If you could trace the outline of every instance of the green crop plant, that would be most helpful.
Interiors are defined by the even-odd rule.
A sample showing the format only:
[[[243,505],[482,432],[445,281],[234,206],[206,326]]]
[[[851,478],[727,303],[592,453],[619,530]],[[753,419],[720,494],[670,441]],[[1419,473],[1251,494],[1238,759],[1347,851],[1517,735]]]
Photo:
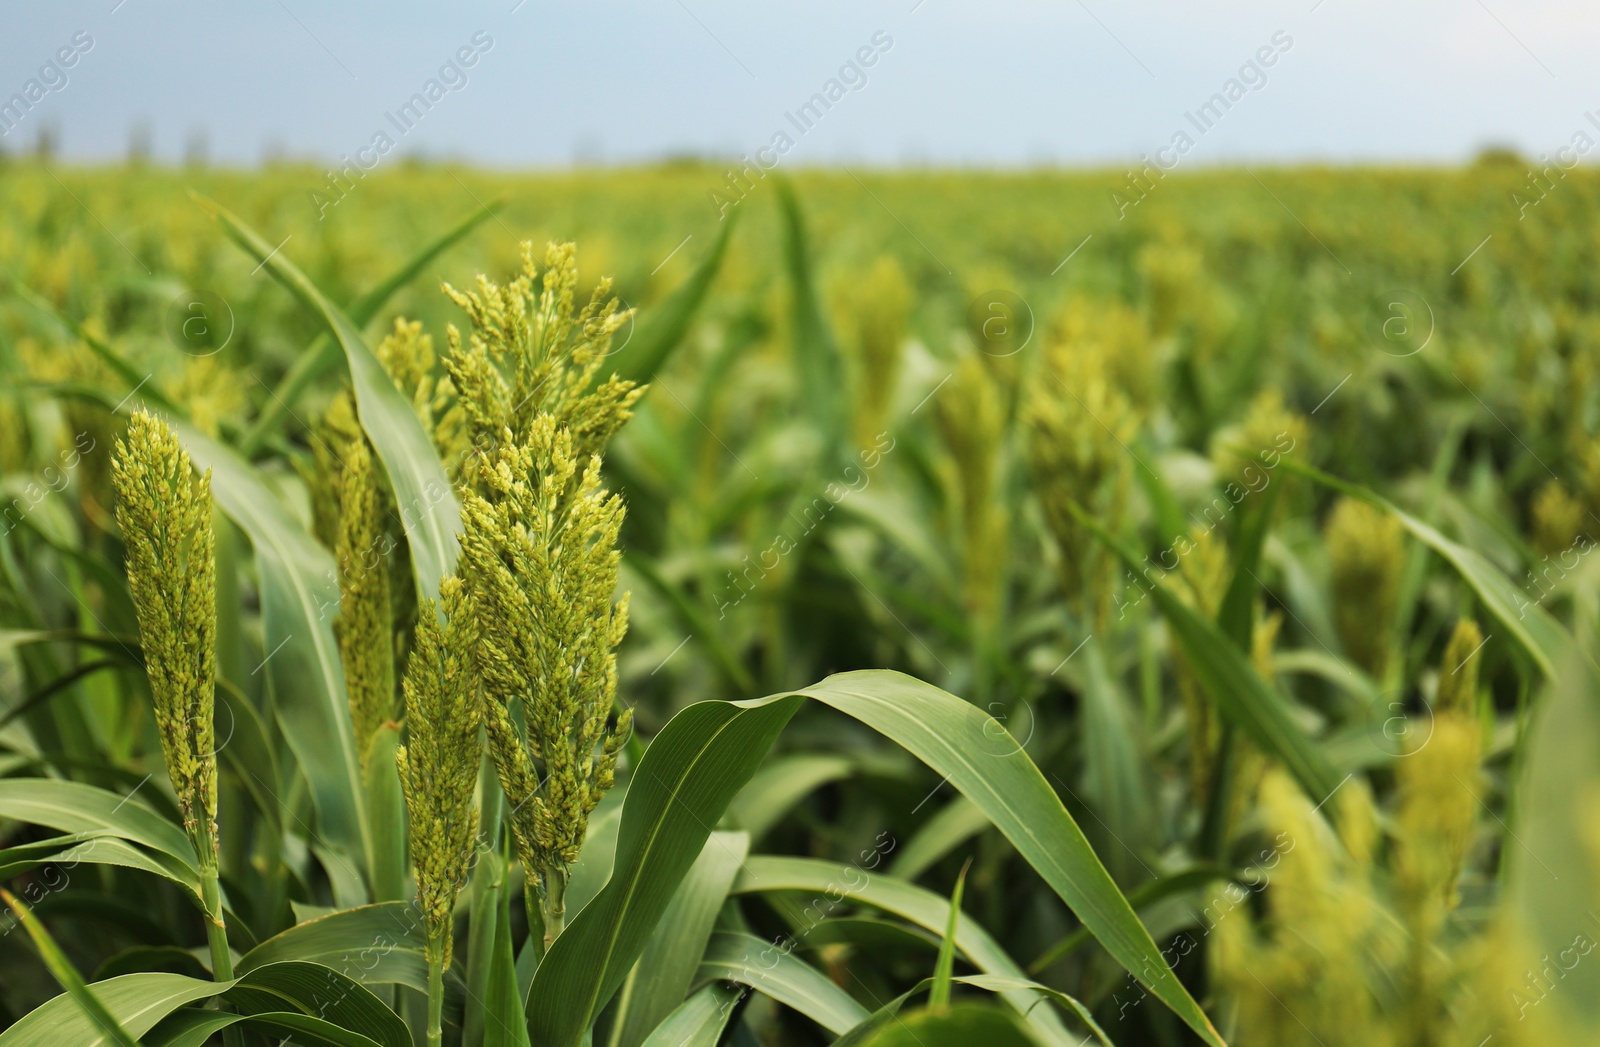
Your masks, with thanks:
[[[1260,170],[1177,173],[1124,221],[1107,211],[1098,172],[805,172],[762,182],[724,222],[703,201],[724,173],[694,164],[524,176],[418,163],[377,172],[322,222],[303,212],[309,170],[79,169],[8,158],[0,184],[0,889],[0,1047],[106,1042],[364,1047],[807,1047],[902,1039],[1035,1045],[1590,1044],[1599,1021],[1595,623],[1597,281],[1591,213],[1600,178],[1579,168],[1524,221],[1497,226],[1524,172],[1496,163],[1422,171]],[[1443,326],[1419,353],[1385,338],[1386,288],[1414,288]],[[178,320],[208,301],[202,343]]]

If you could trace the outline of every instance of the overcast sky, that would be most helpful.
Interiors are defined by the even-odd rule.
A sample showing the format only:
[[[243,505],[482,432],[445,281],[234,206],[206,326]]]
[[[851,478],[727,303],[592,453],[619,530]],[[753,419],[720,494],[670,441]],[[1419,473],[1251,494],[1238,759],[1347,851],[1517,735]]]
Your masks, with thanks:
[[[126,156],[135,127],[146,128],[155,157],[175,160],[198,132],[213,162],[253,165],[270,151],[326,163],[389,134],[399,151],[508,167],[645,161],[675,154],[733,156],[767,146],[782,132],[794,141],[785,163],[1121,164],[1169,145],[1180,130],[1196,141],[1185,161],[1454,161],[1489,143],[1509,143],[1532,155],[1566,146],[1581,129],[1600,137],[1585,111],[1600,113],[1600,5],[1576,0],[1188,0],[1063,0],[908,0],[788,4],[725,0],[535,0],[438,4],[253,0],[212,4],[136,0],[48,3],[0,3],[0,104],[39,78],[54,83],[0,142],[8,152],[30,147],[42,125],[54,128],[62,155],[80,161]],[[1187,118],[1232,78],[1251,82],[1204,134]],[[403,134],[386,118],[432,80],[440,99]],[[837,100],[803,133],[788,117],[832,79]],[[40,72],[77,38],[72,68]],[[464,46],[476,64],[440,74]]]

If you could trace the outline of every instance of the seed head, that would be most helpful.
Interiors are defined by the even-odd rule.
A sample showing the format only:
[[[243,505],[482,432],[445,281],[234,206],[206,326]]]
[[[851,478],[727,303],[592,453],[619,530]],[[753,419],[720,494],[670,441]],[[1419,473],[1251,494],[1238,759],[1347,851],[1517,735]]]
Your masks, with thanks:
[[[427,925],[430,948],[442,948],[441,965],[449,966],[451,916],[455,901],[469,874],[479,817],[473,802],[481,753],[482,707],[474,658],[477,642],[472,616],[466,611],[461,582],[454,575],[443,579],[439,604],[425,600],[419,608],[414,644],[403,683],[406,708],[407,743],[395,753],[410,823],[411,857],[417,872],[419,899]]]
[[[116,517],[126,551],[126,569],[137,616],[162,750],[185,824],[203,866],[215,868],[218,858],[216,838],[217,783],[214,731],[216,615],[214,542],[209,475],[196,476],[192,462],[169,427],[155,416],[141,410],[131,418],[125,439],[119,440],[111,475],[117,495]]]

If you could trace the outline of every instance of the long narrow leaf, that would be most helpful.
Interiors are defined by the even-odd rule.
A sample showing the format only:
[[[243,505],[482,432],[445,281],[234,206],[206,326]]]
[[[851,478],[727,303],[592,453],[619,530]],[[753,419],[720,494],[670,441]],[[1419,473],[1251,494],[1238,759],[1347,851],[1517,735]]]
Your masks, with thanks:
[[[1474,590],[1486,608],[1538,665],[1548,679],[1576,648],[1573,638],[1548,612],[1532,601],[1496,567],[1479,553],[1447,538],[1435,528],[1416,518],[1368,488],[1348,482],[1304,464],[1285,459],[1282,464],[1293,471],[1349,496],[1358,498],[1393,514],[1412,535],[1433,549],[1454,567]]]
[[[1259,677],[1246,656],[1216,624],[1202,616],[1157,580],[1140,587],[1154,598],[1209,695],[1229,721],[1246,731],[1265,752],[1281,761],[1318,803],[1336,788],[1340,780],[1329,762],[1290,715],[1283,697]],[[1136,575],[1144,570],[1141,559],[1091,517],[1076,509],[1077,520],[1114,551]]]
[[[781,946],[747,934],[731,932],[719,932],[713,936],[700,968],[700,977],[711,977],[746,985],[803,1014],[836,1035],[842,1034],[868,1018],[869,1012],[821,973]]]
[[[38,950],[46,966],[99,1032],[99,1037],[118,1047],[138,1047],[136,1040],[104,1006],[32,911],[7,891],[0,887],[0,899],[15,912]]]
[[[250,458],[263,445],[270,434],[292,410],[302,392],[338,358],[340,349],[325,331],[297,358],[240,444],[241,453]],[[494,215],[504,201],[495,200],[466,217],[384,280],[349,304],[345,313],[358,328],[365,327],[397,291],[414,279],[428,264]]]
[[[198,198],[234,241],[262,263],[271,275],[326,324],[346,356],[362,426],[388,475],[411,552],[419,597],[436,598],[441,578],[453,571],[458,550],[459,505],[441,462],[407,398],[401,394],[363,338],[359,326],[327,299],[289,259],[228,210],[203,198]]]
[[[612,881],[555,943],[536,977],[530,1003],[530,1020],[537,1042],[563,1047],[576,1044],[632,964],[669,899],[734,794],[748,778],[803,696],[818,701],[858,720],[906,748],[975,802],[1112,954],[1209,1044],[1222,1045],[1220,1036],[1162,958],[1157,947],[1048,783],[1020,746],[995,754],[993,721],[962,699],[894,671],[841,673],[809,688],[739,703],[702,702],[679,713],[656,738],[642,759],[626,800]]]

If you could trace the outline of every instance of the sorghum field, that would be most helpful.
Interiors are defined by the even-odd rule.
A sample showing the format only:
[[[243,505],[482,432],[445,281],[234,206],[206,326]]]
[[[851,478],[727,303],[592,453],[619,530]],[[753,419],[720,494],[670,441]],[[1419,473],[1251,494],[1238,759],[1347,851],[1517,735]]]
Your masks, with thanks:
[[[704,165],[519,177],[412,163],[362,179],[329,206],[317,170],[85,169],[11,158],[0,177],[0,1045],[622,1047],[880,1044],[1498,1047],[1600,1043],[1600,687],[1594,658],[1600,522],[1600,177],[1492,153],[1460,169],[1216,169],[1126,184],[1119,173],[730,173]]]

